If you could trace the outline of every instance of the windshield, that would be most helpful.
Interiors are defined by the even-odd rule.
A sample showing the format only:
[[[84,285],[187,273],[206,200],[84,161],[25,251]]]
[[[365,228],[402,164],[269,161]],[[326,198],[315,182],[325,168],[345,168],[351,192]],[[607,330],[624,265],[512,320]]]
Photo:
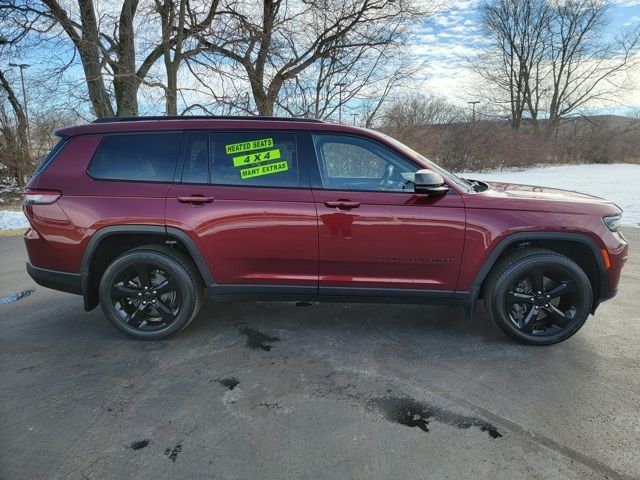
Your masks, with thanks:
[[[457,176],[441,167],[406,145],[391,137],[385,134],[381,134],[398,148],[417,157],[422,161],[427,164],[429,168],[439,173],[446,178],[452,181],[458,186],[468,192],[474,191],[474,188],[472,184],[464,179]]]

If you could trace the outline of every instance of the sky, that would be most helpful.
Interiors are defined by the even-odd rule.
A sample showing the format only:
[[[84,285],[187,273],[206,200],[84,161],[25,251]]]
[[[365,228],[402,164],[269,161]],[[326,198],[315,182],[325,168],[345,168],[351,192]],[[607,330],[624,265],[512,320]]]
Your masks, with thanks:
[[[468,101],[474,100],[474,77],[468,68],[466,59],[475,55],[478,51],[478,46],[483,40],[478,30],[478,0],[453,0],[450,7],[444,9],[428,24],[418,30],[410,49],[421,59],[425,61],[425,68],[422,74],[421,92],[446,96],[450,101],[463,105]],[[614,0],[606,33],[612,38],[640,24],[640,0]],[[640,107],[640,70],[632,79],[638,86],[627,93],[619,100],[619,104],[598,105],[593,108],[624,114]]]

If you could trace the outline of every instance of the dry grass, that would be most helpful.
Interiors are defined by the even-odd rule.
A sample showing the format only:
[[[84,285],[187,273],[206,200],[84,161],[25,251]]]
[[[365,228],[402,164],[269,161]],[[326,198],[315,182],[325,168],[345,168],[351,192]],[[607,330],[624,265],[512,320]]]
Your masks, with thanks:
[[[26,229],[22,228],[18,228],[16,229],[0,229],[0,238],[5,237],[9,237],[20,236],[24,233]]]

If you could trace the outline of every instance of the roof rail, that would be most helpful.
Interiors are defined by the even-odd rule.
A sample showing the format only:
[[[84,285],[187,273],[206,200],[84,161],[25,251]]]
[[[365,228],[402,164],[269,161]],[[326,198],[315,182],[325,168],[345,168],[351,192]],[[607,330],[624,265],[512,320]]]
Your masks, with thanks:
[[[105,117],[96,119],[91,123],[110,123],[119,122],[157,120],[238,120],[283,121],[305,122],[318,123],[325,123],[321,120],[296,117],[284,117],[262,116],[203,116],[146,116],[124,117]]]

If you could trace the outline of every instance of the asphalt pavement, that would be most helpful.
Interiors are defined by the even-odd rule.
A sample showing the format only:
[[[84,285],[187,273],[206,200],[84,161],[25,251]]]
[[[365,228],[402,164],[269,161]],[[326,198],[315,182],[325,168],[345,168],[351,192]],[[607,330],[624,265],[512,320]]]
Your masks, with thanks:
[[[0,480],[73,479],[485,479],[629,479],[640,477],[640,230],[628,229],[625,233],[632,245],[617,298],[602,305],[575,337],[549,348],[519,345],[503,335],[480,308],[472,322],[458,308],[390,305],[316,305],[301,308],[289,303],[206,304],[187,330],[159,343],[134,341],[117,332],[103,317],[100,308],[85,314],[80,297],[42,288],[31,282],[24,269],[25,253],[21,238],[0,238]]]

